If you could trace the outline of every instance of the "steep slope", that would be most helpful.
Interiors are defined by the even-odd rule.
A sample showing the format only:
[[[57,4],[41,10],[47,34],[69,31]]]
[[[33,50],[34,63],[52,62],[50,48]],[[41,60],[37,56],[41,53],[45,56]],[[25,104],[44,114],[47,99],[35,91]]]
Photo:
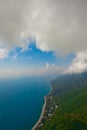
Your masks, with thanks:
[[[87,130],[87,73],[83,73],[81,74],[65,75],[57,77],[57,78],[51,81],[52,87],[53,89],[51,95],[53,96],[54,100],[54,101],[58,106],[53,116],[48,119],[45,123],[41,129],[42,130]]]

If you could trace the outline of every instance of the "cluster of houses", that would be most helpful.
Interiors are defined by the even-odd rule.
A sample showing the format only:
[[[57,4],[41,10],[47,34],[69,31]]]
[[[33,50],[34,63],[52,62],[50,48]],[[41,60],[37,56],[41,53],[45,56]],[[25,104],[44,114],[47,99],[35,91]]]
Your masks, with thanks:
[[[44,124],[47,119],[51,120],[50,119],[50,117],[54,114],[55,110],[57,107],[57,106],[53,100],[53,97],[51,95],[47,95],[49,96],[46,96],[46,103],[44,113],[42,118],[36,127],[35,130],[39,130]]]

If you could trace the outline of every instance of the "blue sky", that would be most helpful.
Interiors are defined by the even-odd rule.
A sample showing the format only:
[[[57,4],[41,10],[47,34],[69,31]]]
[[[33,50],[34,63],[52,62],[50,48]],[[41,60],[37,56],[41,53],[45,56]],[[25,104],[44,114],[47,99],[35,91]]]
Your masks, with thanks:
[[[4,77],[5,76],[9,77],[14,76],[40,75],[54,75],[64,73],[62,74],[69,73],[79,73],[85,71],[87,71],[87,12],[87,1],[75,0],[23,0],[14,1],[8,0],[8,2],[7,2],[3,0],[4,1],[0,1],[0,77]]]
[[[38,75],[42,74],[41,75],[51,74],[54,74],[59,73],[55,71],[56,70],[54,69],[58,67],[57,71],[59,71],[60,74],[63,70],[64,69],[70,65],[72,61],[75,56],[76,55],[70,54],[66,57],[62,57],[61,55],[61,57],[57,55],[52,51],[43,51],[37,48],[36,44],[37,43],[33,42],[32,43],[31,42],[25,50],[24,51],[21,47],[17,47],[10,51],[9,50],[8,56],[1,59],[0,60],[0,68],[3,70],[5,70],[4,75],[6,75],[6,70],[7,72],[7,74],[14,73],[15,73],[17,70],[19,74],[17,74],[17,76],[23,76],[24,71],[25,73],[25,75]],[[60,67],[62,68],[60,72],[59,70],[59,66]],[[55,72],[52,72],[48,73],[48,71],[53,71]],[[44,72],[40,73],[42,72],[39,72],[39,70],[42,71],[41,70]],[[26,73],[26,71],[30,71],[27,74]],[[16,76],[16,74],[12,74],[14,75]],[[38,74],[37,72],[38,70]]]
[[[16,61],[21,63],[22,61],[22,65],[31,65],[35,66],[34,65],[38,67],[42,67],[48,62],[50,64],[55,64],[59,66],[66,66],[70,64],[72,60],[75,56],[76,55],[70,54],[66,57],[61,56],[61,57],[57,55],[52,51],[43,51],[37,48],[35,43],[31,43],[26,50],[22,51],[22,48],[16,48],[15,51],[11,51],[9,55],[11,57],[12,57],[13,60],[15,55],[16,55],[15,61],[16,59]],[[24,64],[23,62],[24,60]]]

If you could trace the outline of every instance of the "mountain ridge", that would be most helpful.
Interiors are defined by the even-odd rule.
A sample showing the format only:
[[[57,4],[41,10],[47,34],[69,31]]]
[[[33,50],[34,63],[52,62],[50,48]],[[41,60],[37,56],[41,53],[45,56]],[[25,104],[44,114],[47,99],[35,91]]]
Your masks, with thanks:
[[[52,117],[49,117],[49,118],[40,129],[41,130],[74,130],[87,130],[87,97],[87,72],[79,74],[63,75],[59,76],[55,79],[51,81],[52,89],[52,90],[51,94],[53,98],[55,103],[56,103],[58,107],[55,111]]]

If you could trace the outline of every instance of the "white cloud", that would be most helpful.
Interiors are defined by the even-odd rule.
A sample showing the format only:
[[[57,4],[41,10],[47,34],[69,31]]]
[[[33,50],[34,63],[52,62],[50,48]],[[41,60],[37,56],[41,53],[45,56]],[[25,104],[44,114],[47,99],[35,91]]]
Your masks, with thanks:
[[[47,51],[52,50],[59,53],[63,54],[71,53],[75,52],[75,53],[86,50],[87,46],[87,14],[86,16],[87,8],[87,0],[37,0],[7,0],[0,0],[0,46],[2,47],[11,48],[15,46],[19,46],[23,48],[23,50],[27,48],[27,45],[29,41],[28,38],[31,41],[30,37],[35,38],[37,43],[38,48],[42,49]]]
[[[54,71],[59,70],[59,67],[53,63],[54,64],[50,64],[47,62],[45,66],[45,69],[49,70],[53,70]]]
[[[48,69],[50,68],[50,64],[48,63],[47,62],[45,68]]]
[[[67,70],[70,72],[81,72],[85,70],[86,70],[87,64],[86,66],[87,53],[86,55],[87,49],[87,0],[0,0],[0,52],[0,59],[6,58],[8,56],[8,52],[7,49],[11,49],[17,46],[22,47],[22,51],[28,50],[27,49],[29,41],[30,42],[35,39],[37,47],[42,50],[47,51],[53,50],[56,53],[64,54],[75,53],[77,54],[75,59],[73,61],[71,67]],[[56,69],[54,64],[52,65],[47,64],[44,69],[41,69],[41,73],[48,72],[53,69],[54,71],[59,70],[56,65]],[[16,58],[16,55],[13,57]],[[81,53],[84,52],[85,50],[85,53]]]
[[[0,70],[0,78],[8,78],[12,77],[27,76],[38,76],[53,75],[57,75],[63,72],[65,68],[59,67],[57,65],[53,64],[46,63],[46,65],[41,68],[36,68],[38,69],[34,68],[30,68],[26,67],[27,68],[16,67],[10,66],[12,67],[8,66],[7,68],[2,66],[2,68]]]
[[[75,60],[74,58],[72,63],[71,66],[63,73],[80,73],[86,71],[87,71],[87,52],[82,52],[84,53],[80,52],[82,53],[77,53]]]
[[[46,67],[40,68],[38,71],[40,76],[41,75],[57,75],[62,73],[65,69],[64,67],[59,67],[59,66],[54,64],[50,64],[47,62],[45,66]]]
[[[0,59],[4,59],[4,58],[8,57],[8,51],[5,49],[0,49]]]
[[[15,61],[18,55],[16,53],[13,57],[13,58]]]

